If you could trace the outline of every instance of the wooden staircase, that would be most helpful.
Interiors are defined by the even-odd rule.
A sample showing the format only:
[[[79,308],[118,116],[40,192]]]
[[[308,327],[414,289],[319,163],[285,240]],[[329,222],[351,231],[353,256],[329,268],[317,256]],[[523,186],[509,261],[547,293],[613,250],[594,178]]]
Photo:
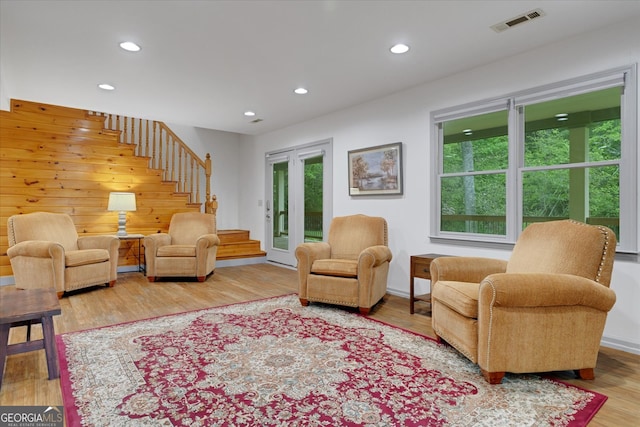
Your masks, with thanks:
[[[217,260],[226,260],[246,258],[261,257],[266,256],[266,252],[262,251],[260,245],[260,241],[250,239],[249,232],[250,231],[233,229],[231,230],[218,230],[218,236],[221,242],[216,257]]]
[[[117,227],[117,213],[107,211],[107,200],[110,191],[127,191],[136,193],[137,211],[127,215],[127,232],[132,233],[148,234],[167,231],[170,218],[175,212],[201,211],[206,203],[196,201],[167,175],[160,165],[150,167],[150,158],[146,152],[142,156],[136,153],[137,143],[121,143],[121,131],[105,129],[105,118],[82,110],[26,101],[11,100],[11,111],[0,111],[0,190],[2,201],[0,205],[0,277],[13,275],[6,251],[8,246],[7,219],[12,215],[38,211],[67,213],[71,216],[80,235],[114,234]],[[248,231],[236,230],[220,230],[222,244],[219,250],[219,259],[261,257],[266,254],[260,250],[260,241],[250,240]],[[137,266],[139,254],[137,246],[123,241],[121,245],[119,266]]]

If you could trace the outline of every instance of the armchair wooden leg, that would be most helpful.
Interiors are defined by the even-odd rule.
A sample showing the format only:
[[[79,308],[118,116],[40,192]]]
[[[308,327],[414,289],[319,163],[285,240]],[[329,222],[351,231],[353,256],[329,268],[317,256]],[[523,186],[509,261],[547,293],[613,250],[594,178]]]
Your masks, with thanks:
[[[198,282],[204,282],[206,278],[206,276],[198,276],[197,278]]]
[[[155,282],[155,279],[157,279],[153,276],[147,276],[149,282]]]
[[[116,282],[117,281],[113,280],[109,282],[108,283],[108,287],[114,287]]]
[[[493,385],[498,384],[500,384],[505,374],[505,372],[488,372],[482,369],[481,370],[482,374],[485,379],[488,383]]]
[[[307,306],[309,305],[309,301],[306,299],[301,298],[299,299],[302,306]]]
[[[576,376],[581,379],[586,380],[594,380],[595,376],[593,368],[587,368],[583,369],[575,370]]]
[[[370,307],[359,307],[359,310],[360,314],[364,315],[368,315],[370,311]]]
[[[62,299],[64,294],[64,291],[60,291],[62,292],[57,292],[57,295],[58,299]]]

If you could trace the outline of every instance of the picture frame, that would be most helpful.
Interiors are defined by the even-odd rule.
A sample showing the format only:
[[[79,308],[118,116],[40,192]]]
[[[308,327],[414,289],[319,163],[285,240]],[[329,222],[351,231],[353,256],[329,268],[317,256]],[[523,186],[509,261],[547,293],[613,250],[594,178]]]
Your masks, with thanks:
[[[390,195],[403,195],[402,146],[401,142],[348,151],[349,196]]]

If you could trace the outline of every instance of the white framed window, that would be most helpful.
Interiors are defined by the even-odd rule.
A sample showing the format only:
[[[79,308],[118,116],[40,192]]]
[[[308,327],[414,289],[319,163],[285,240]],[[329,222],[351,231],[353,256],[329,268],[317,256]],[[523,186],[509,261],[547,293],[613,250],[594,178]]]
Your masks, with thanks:
[[[431,117],[433,132],[431,149],[432,167],[432,207],[431,238],[438,239],[489,242],[514,244],[523,229],[530,223],[569,218],[593,224],[607,225],[616,232],[619,252],[638,253],[637,134],[637,83],[636,64],[496,98],[432,112]]]

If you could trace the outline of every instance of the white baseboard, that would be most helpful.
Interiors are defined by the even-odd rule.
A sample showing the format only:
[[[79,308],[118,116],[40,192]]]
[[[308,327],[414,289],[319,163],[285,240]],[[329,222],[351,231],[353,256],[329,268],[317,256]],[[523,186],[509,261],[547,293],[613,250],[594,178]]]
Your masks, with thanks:
[[[243,258],[224,260],[216,260],[216,267],[227,267],[247,265],[258,264],[266,262],[266,257],[252,257],[248,258]]]
[[[13,276],[3,276],[1,277],[0,278],[0,286],[4,286],[11,285],[15,284],[15,280],[14,280]]]
[[[617,339],[604,336],[601,341],[601,346],[618,350],[638,355],[640,355],[640,344],[636,343],[633,343],[622,340]]]

